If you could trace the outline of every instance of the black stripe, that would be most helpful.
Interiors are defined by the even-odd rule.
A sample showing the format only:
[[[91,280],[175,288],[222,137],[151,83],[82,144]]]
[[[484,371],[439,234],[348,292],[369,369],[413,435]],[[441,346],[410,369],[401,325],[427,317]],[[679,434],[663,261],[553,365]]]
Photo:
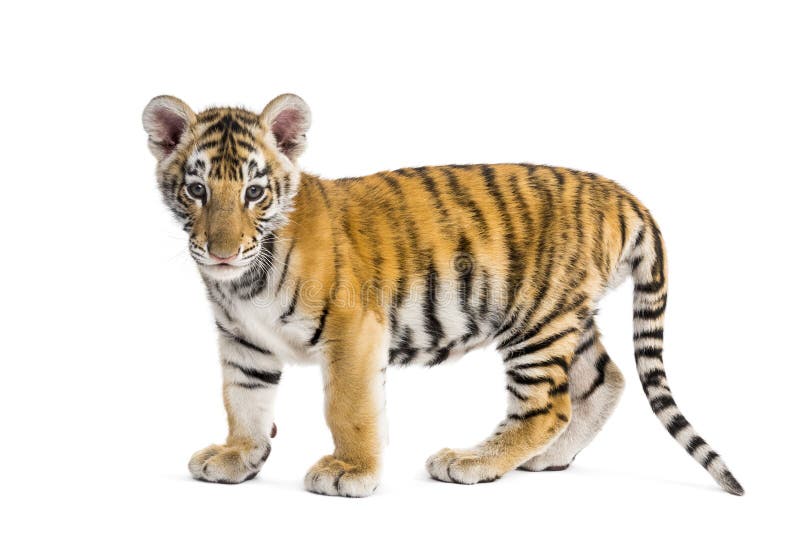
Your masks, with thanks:
[[[704,468],[708,468],[713,461],[720,456],[713,450],[709,452],[709,453],[706,457],[702,465],[703,465]]]
[[[658,318],[662,316],[665,310],[666,306],[666,296],[664,296],[664,300],[659,306],[654,308],[636,309],[634,311],[634,318],[643,319],[654,319]]]
[[[446,360],[449,356],[452,349],[457,343],[454,341],[438,351],[434,357],[425,365],[430,366],[434,366],[440,364]]]
[[[231,384],[242,388],[249,389],[262,389],[266,387],[266,385],[257,383],[245,383],[235,382]]]
[[[523,414],[512,414],[508,415],[508,419],[521,420],[526,420],[538,416],[547,414],[551,412],[552,408],[552,403],[548,403],[545,407],[539,408],[535,408]]]
[[[687,420],[682,414],[678,414],[673,418],[667,426],[668,433],[674,437],[686,428],[690,426]]]
[[[458,295],[462,313],[466,316],[468,324],[467,326],[468,334],[461,342],[478,333],[479,329],[476,321],[473,315],[470,303],[472,295],[474,274],[474,268],[476,264],[469,240],[462,233],[457,246],[457,252],[454,266],[458,275]]]
[[[700,447],[707,444],[706,441],[699,436],[695,435],[689,441],[686,446],[686,451],[692,454]]]
[[[617,204],[620,235],[621,237],[620,253],[623,253],[627,239],[627,228],[623,208],[623,197],[618,195]]]
[[[555,386],[550,389],[548,393],[550,396],[554,396],[568,393],[569,389],[569,383],[565,382]]]
[[[218,322],[216,322],[217,328],[224,334],[239,344],[247,348],[266,355],[272,355],[272,352],[266,349],[259,347],[245,339],[241,337],[234,334],[226,329]]]
[[[599,357],[596,362],[595,367],[597,371],[601,373],[601,376],[605,377],[605,371],[606,367],[610,361],[610,358],[608,354],[604,352]]]
[[[595,341],[595,337],[594,332],[591,337],[583,342],[575,349],[574,353],[574,357],[577,357],[586,351],[594,345]]]
[[[392,303],[389,310],[389,321],[392,340],[397,336],[397,334],[399,323],[397,315],[400,301],[401,294],[401,290],[399,289],[392,294]]]
[[[449,213],[446,206],[442,202],[437,185],[430,175],[428,167],[418,167],[412,169],[421,179],[426,189],[431,195],[434,201],[434,206],[438,211],[445,222],[445,226],[449,228]]]
[[[203,138],[217,132],[225,134],[235,133],[238,134],[242,134],[248,137],[252,137],[249,130],[239,121],[239,115],[234,115],[226,112],[216,123],[210,125],[204,130],[199,138]]]
[[[288,308],[279,318],[280,322],[285,322],[286,319],[293,314],[298,300],[299,294],[299,288],[300,286],[298,282],[293,293],[293,295]]]
[[[523,375],[512,369],[512,370],[507,371],[507,375],[516,383],[522,385],[531,385],[548,384],[552,386],[555,384],[552,378],[548,377],[530,377]]]
[[[498,339],[504,334],[516,326],[520,315],[519,311],[514,311],[507,317],[505,321],[501,326],[495,333],[494,337]]]
[[[651,218],[650,221],[652,229],[653,243],[655,251],[655,257],[651,269],[651,277],[655,278],[655,282],[659,282],[663,284],[665,282],[664,271],[664,257],[661,236],[659,229],[656,227]]]
[[[658,328],[651,330],[643,331],[639,331],[635,332],[633,337],[634,341],[641,339],[663,339],[663,329]]]
[[[239,139],[234,139],[234,140],[237,146],[251,152],[255,150],[255,146],[252,143],[245,140]]]
[[[549,167],[549,169],[552,173],[560,186],[564,186],[565,180],[563,173],[561,171],[561,169],[553,167]]]
[[[593,246],[591,252],[595,267],[600,273],[605,282],[608,278],[608,274],[610,270],[610,264],[608,260],[608,255],[605,249],[607,245],[605,242],[605,230],[606,216],[604,211],[599,208],[595,208],[591,213],[595,230],[593,236]],[[588,184],[590,192],[590,197],[589,201],[590,207],[597,203],[597,185],[594,181]]]
[[[661,359],[662,357],[663,349],[656,347],[643,347],[635,350],[635,354],[634,355],[636,360],[642,357],[655,358]]]
[[[268,280],[271,269],[271,265],[275,242],[275,235],[271,233],[263,237],[257,258],[261,263],[261,265],[253,266],[239,279],[232,283],[235,294],[241,298],[246,299],[251,299],[263,290]]]
[[[308,343],[311,347],[317,344],[323,332],[327,316],[329,312],[329,306],[326,305],[323,309],[319,319],[319,324],[312,337]]]
[[[603,352],[598,358],[595,364],[595,368],[598,373],[590,387],[585,394],[580,397],[581,401],[587,399],[601,386],[605,383],[606,375],[606,367],[610,361],[610,358],[607,353]]]
[[[502,349],[528,341],[537,335],[541,330],[555,319],[561,315],[574,310],[582,305],[587,299],[587,295],[583,293],[579,293],[571,302],[567,303],[564,295],[557,303],[553,310],[540,320],[530,329],[510,337],[498,344],[497,349]]]
[[[476,222],[481,235],[484,238],[488,236],[488,227],[485,218],[480,209],[475,202],[469,195],[469,191],[461,186],[452,168],[448,166],[441,169],[446,178],[446,182],[454,199],[471,214],[472,218]]]
[[[275,293],[279,292],[286,278],[289,266],[290,258],[294,248],[296,239],[293,237],[291,243],[284,260],[284,264],[282,272],[278,282],[275,288]]]
[[[558,356],[548,359],[543,361],[533,362],[517,365],[513,368],[518,369],[541,368],[556,365],[566,372],[568,369],[568,365],[565,358]]]
[[[578,183],[573,204],[573,212],[574,218],[572,224],[575,230],[576,235],[575,250],[566,266],[566,271],[570,274],[575,271],[583,251],[584,234],[583,229],[583,211],[586,206],[584,199],[584,195],[585,185],[579,176],[575,176]]]
[[[664,286],[664,281],[654,281],[656,282],[634,284],[634,291],[637,293],[656,293],[660,291]]]
[[[273,370],[264,371],[245,367],[236,363],[230,361],[226,361],[227,364],[237,369],[245,375],[245,376],[256,379],[266,384],[278,384],[281,377],[281,372]]]
[[[438,348],[444,333],[442,326],[436,315],[437,292],[438,286],[438,276],[431,257],[426,280],[427,288],[426,297],[423,303],[423,309],[425,321],[424,328],[430,339],[429,346],[432,350]]]
[[[650,405],[653,412],[656,413],[660,412],[670,407],[677,407],[676,403],[671,395],[663,395],[657,397],[650,401]]]
[[[578,330],[573,327],[550,336],[538,342],[529,345],[520,349],[510,352],[505,356],[505,360],[508,361],[523,356],[540,351],[550,346],[558,340]]]
[[[535,225],[532,217],[530,213],[530,207],[522,190],[519,186],[519,182],[515,173],[509,177],[509,184],[513,197],[520,212],[524,226],[525,234],[530,235],[534,230]],[[523,166],[520,168],[528,170]]]
[[[626,196],[626,200],[631,208],[636,214],[640,221],[639,226],[640,227],[639,232],[635,245],[641,244],[642,237],[644,233],[644,226],[647,222],[647,220],[642,212],[640,208],[640,203],[635,199],[626,190],[622,194]]]
[[[482,274],[482,280],[479,310],[479,315],[483,317],[487,316],[489,312],[490,287],[490,275],[487,269],[483,269]]]
[[[204,151],[210,149],[208,148],[217,147],[219,140],[213,139],[211,140],[206,140],[198,143],[196,149],[199,151]]]
[[[419,350],[411,344],[413,337],[413,332],[410,327],[405,326],[397,347],[390,350],[390,354],[389,358],[391,363],[408,364],[415,358]]]
[[[513,395],[518,399],[522,401],[527,401],[528,397],[523,395],[517,391],[514,387],[510,385],[506,385],[506,389]]]
[[[634,242],[634,247],[639,247],[642,242],[644,237],[645,231],[644,227],[641,227],[638,232],[636,238]],[[642,215],[639,211],[635,204],[632,204],[632,206],[642,220],[644,219]]]
[[[212,302],[216,304],[224,314],[228,322],[234,322],[233,318],[230,313],[228,305],[232,302],[227,299],[225,295],[221,290],[218,283],[214,282],[206,283],[208,295]]]
[[[666,380],[666,375],[664,369],[654,369],[644,373],[641,377],[643,386],[645,389],[649,387],[660,387]]]

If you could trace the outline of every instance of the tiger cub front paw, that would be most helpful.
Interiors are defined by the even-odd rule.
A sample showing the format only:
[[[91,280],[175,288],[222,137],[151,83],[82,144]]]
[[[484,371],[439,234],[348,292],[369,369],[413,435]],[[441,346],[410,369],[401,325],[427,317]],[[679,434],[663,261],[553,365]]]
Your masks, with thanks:
[[[314,493],[336,496],[353,497],[365,497],[371,495],[378,486],[378,472],[376,467],[370,468],[347,463],[332,456],[328,455],[319,460],[307,473],[304,484],[306,489]]]
[[[199,480],[227,484],[237,484],[254,478],[270,454],[271,448],[270,442],[264,444],[244,443],[225,445],[212,445],[195,453],[191,458],[188,465],[192,477]]]

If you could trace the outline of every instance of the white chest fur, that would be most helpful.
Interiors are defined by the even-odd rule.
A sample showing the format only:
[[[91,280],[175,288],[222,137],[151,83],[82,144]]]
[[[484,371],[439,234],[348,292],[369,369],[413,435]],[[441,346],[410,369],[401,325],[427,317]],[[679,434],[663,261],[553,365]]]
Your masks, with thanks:
[[[224,328],[273,353],[284,363],[295,363],[299,364],[316,363],[320,361],[320,347],[309,343],[318,325],[318,317],[308,317],[297,311],[285,317],[286,307],[280,300],[270,296],[260,295],[252,299],[242,299],[235,296],[215,297],[212,289],[212,305],[217,320]]]

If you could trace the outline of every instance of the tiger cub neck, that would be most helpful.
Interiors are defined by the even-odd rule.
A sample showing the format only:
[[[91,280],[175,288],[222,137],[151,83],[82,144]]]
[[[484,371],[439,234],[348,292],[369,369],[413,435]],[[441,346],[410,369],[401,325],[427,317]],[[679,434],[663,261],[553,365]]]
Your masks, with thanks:
[[[220,282],[204,277],[205,282],[217,323],[222,329],[243,337],[274,353],[284,362],[303,363],[320,361],[321,335],[330,308],[331,292],[336,278],[336,263],[329,201],[321,180],[308,174],[303,176],[288,223],[262,241],[262,251],[257,263],[241,277],[234,281]]]

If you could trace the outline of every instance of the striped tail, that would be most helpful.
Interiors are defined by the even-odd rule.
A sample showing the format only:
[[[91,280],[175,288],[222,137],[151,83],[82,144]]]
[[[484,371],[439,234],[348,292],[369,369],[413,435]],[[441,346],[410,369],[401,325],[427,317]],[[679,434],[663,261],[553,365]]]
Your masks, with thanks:
[[[666,262],[663,240],[657,226],[649,220],[638,235],[631,253],[630,262],[634,284],[633,321],[635,356],[638,373],[652,410],[668,431],[698,463],[702,465],[725,491],[735,495],[743,495],[745,491],[731,473],[719,455],[696,432],[679,409],[668,385],[662,358],[664,313],[667,299]]]

